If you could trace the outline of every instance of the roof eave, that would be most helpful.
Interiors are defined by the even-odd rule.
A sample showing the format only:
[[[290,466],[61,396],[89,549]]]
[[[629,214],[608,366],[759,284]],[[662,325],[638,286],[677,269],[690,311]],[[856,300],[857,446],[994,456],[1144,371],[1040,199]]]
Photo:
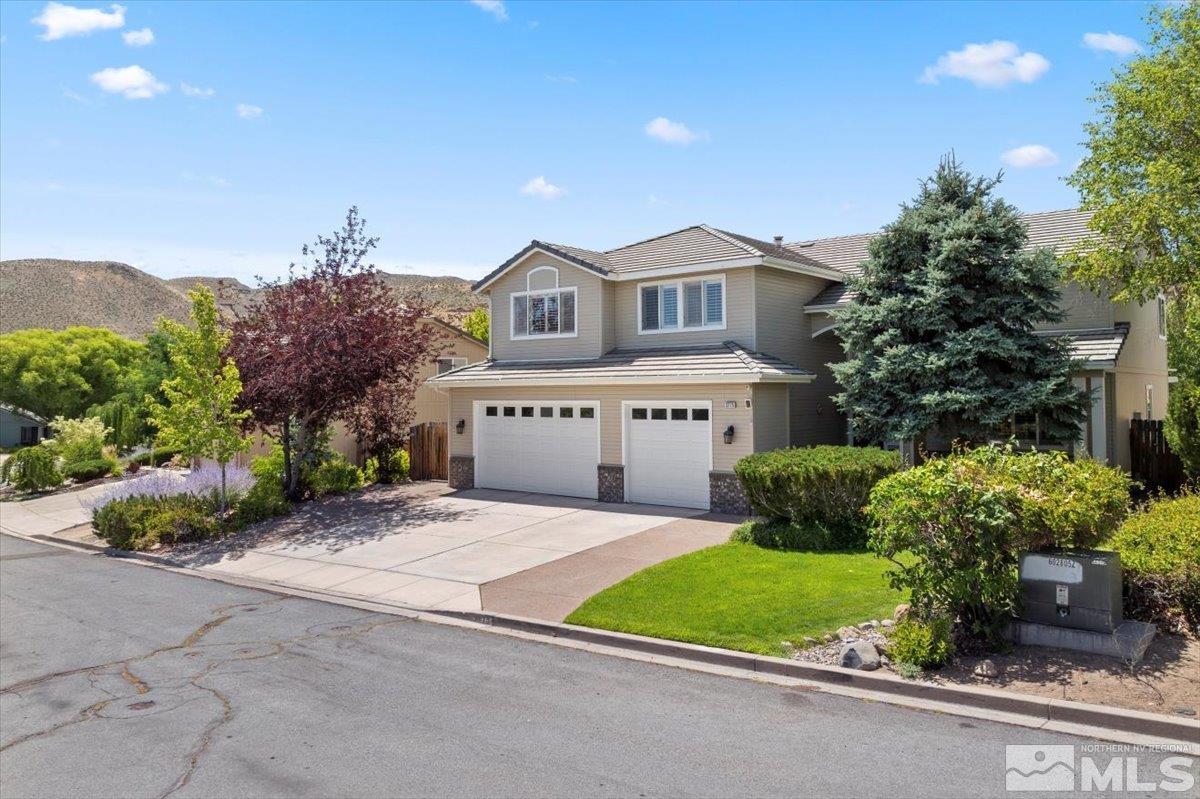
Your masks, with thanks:
[[[571,265],[589,272],[601,278],[612,279],[611,273],[585,261],[537,240],[534,240],[488,275],[483,278],[472,286],[472,291],[477,294],[482,293],[511,269],[521,260],[533,252],[540,252],[563,261]]]
[[[840,283],[844,282],[845,274],[829,267],[805,264],[768,255],[761,257],[764,265],[818,277]]]
[[[445,375],[428,379],[426,383],[443,389],[458,388],[477,388],[519,386],[530,387],[631,385],[716,384],[783,383],[809,383],[815,380],[815,375],[772,375],[749,373],[740,375],[731,374],[721,375],[669,375],[637,377],[541,377],[537,378],[501,377],[449,380],[444,380]]]

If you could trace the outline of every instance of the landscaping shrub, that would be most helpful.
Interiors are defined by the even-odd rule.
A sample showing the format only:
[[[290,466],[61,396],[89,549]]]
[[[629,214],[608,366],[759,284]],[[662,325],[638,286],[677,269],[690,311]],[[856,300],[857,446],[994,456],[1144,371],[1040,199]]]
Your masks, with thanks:
[[[63,482],[63,477],[56,467],[56,457],[50,449],[39,445],[26,447],[17,451],[8,458],[0,469],[0,478],[22,491],[39,491],[59,485]]]
[[[951,635],[952,627],[950,620],[944,617],[936,617],[926,622],[918,621],[914,619],[906,619],[892,629],[888,637],[888,649],[891,659],[898,664],[910,664],[924,669],[940,667],[947,661],[953,650]]]
[[[288,513],[292,507],[284,495],[281,484],[273,480],[259,480],[235,505],[235,517],[239,525],[251,524],[270,518]]]
[[[738,526],[731,535],[730,541],[754,544],[758,546],[775,549],[819,551],[833,549],[833,539],[827,529],[813,525],[804,525],[791,522],[785,519],[774,519],[763,521],[749,521]]]
[[[97,535],[115,548],[143,551],[158,545],[204,540],[220,531],[220,526],[213,514],[212,505],[206,500],[186,494],[165,497],[133,496],[111,501],[93,510],[93,529]]]
[[[408,481],[410,472],[410,457],[408,452],[402,448],[393,451],[389,458],[390,464],[390,481],[394,483]],[[379,481],[380,473],[377,457],[368,457],[364,463],[364,479],[366,483],[373,483]]]
[[[54,434],[53,438],[47,440],[46,444],[67,465],[99,460],[103,457],[106,438],[110,431],[99,418],[91,417],[76,419],[67,419],[60,416],[55,418],[50,424]]]
[[[65,464],[62,470],[63,475],[78,482],[83,482],[114,474],[120,468],[116,458],[108,458],[102,457],[97,459]]]
[[[824,445],[808,448],[792,448],[752,454],[741,459],[733,468],[755,512],[776,519],[786,519],[801,529],[818,528],[826,533],[831,547],[839,549],[861,548],[865,543],[868,523],[862,511],[872,488],[879,480],[899,470],[901,461],[898,453],[875,448]]]
[[[1186,489],[1177,499],[1161,496],[1153,499],[1139,512],[1129,517],[1107,544],[1121,555],[1124,583],[1124,610],[1127,617],[1144,621],[1174,625],[1182,620],[1194,630],[1200,630],[1200,494],[1194,489]]]
[[[1130,480],[1123,472],[1086,460],[1072,462],[1062,453],[1018,453],[1009,448],[986,447],[954,454],[887,477],[872,490],[866,514],[875,523],[868,542],[872,550],[897,564],[889,574],[892,586],[910,591],[912,604],[921,619],[945,614],[959,625],[958,634],[970,641],[993,647],[1001,643],[1003,631],[1018,605],[1017,561],[1021,552],[1052,547],[1091,547],[1111,535],[1126,513]],[[903,564],[896,557],[906,551],[916,558]]]
[[[339,455],[323,462],[313,470],[310,482],[314,495],[320,497],[348,492],[362,487],[364,482],[363,471]]]

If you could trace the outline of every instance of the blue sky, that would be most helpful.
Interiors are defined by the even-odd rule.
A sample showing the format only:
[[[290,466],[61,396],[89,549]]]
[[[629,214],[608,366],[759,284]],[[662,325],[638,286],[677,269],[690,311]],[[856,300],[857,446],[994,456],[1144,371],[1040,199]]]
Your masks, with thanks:
[[[1072,207],[1076,194],[1060,180],[1081,158],[1082,125],[1093,113],[1085,98],[1146,38],[1143,3],[640,4],[487,2],[395,3],[4,3],[0,12],[0,256],[122,260],[159,275],[278,275],[315,234],[335,229],[348,206],[356,203],[381,241],[376,262],[388,270],[479,277],[534,238],[603,249],[701,222],[766,239],[778,233],[791,240],[872,230],[883,225],[950,148],[975,172],[1007,172],[1000,192],[1025,211]]]

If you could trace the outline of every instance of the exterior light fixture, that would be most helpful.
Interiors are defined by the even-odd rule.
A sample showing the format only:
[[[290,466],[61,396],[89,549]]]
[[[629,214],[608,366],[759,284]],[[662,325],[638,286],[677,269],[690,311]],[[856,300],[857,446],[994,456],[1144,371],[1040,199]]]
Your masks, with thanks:
[[[728,445],[732,443],[734,438],[734,434],[735,430],[733,425],[729,425],[725,430],[723,434],[724,443]]]
[[[465,419],[459,419],[455,426],[456,433],[460,435],[464,433],[465,429]]]

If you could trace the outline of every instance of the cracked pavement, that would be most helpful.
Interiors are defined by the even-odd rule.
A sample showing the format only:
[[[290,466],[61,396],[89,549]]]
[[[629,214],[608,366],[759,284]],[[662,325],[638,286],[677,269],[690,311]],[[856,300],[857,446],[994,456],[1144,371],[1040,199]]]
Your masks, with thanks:
[[[1003,796],[1005,743],[1085,743],[1082,739],[703,674],[253,590],[0,536],[0,793],[7,797],[62,796],[799,796]]]

